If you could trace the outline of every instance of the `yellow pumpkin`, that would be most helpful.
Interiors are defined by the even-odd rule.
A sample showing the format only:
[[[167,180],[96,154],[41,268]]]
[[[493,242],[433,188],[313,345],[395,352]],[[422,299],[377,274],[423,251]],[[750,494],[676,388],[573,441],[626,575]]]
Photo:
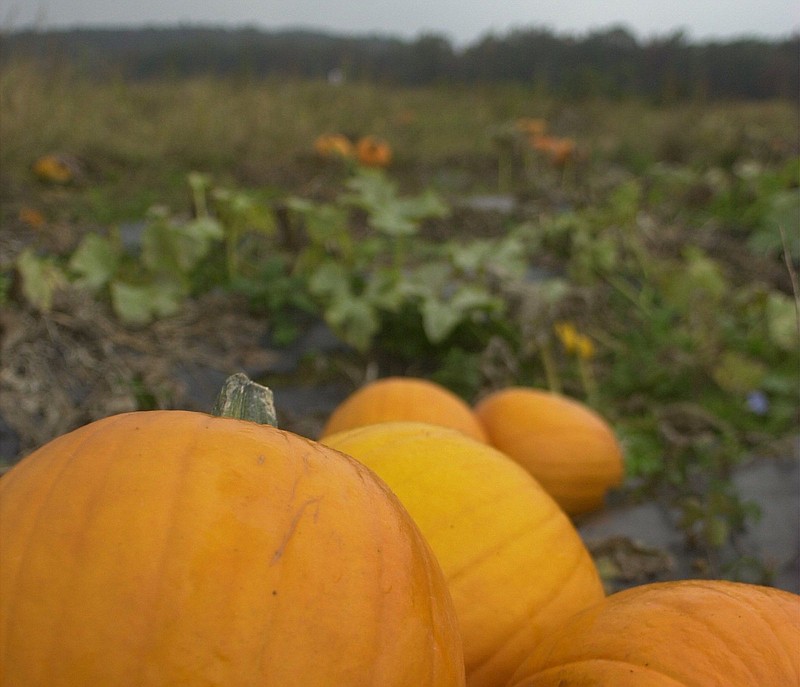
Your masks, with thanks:
[[[462,629],[468,686],[473,687],[503,687],[529,650],[572,614],[601,600],[604,594],[595,565],[567,515],[522,467],[495,449],[452,429],[416,422],[388,422],[349,430],[323,438],[323,443],[351,455],[376,472],[400,498],[430,544],[446,576]]]
[[[457,621],[442,573],[423,537],[397,499],[373,473],[349,457],[291,433],[256,423],[182,411],[150,411],[117,415],[93,423],[53,440],[17,464],[0,482],[0,683],[9,687],[161,687],[210,685],[267,687],[464,685],[463,660]]]
[[[606,600],[574,616],[539,643],[530,645],[530,653],[510,682],[510,687],[607,687],[780,687],[800,684],[800,596],[786,591],[750,584],[709,580],[685,580],[644,585],[610,595]]]
[[[612,428],[599,414],[580,402],[555,393],[531,388],[513,387],[494,392],[483,398],[475,407],[474,412],[486,431],[489,443],[520,463],[535,477],[567,513],[575,515],[602,508],[607,491],[623,481],[623,453]]]
[[[321,433],[322,437],[344,430],[385,421],[417,421],[454,428],[480,441],[486,441],[486,433],[469,405],[448,389],[434,382],[422,378],[406,377],[388,377],[373,381],[359,388],[334,409]]]
[[[354,148],[352,143],[346,136],[339,134],[322,134],[315,139],[314,144],[314,149],[316,153],[322,157],[329,158],[350,158],[354,156]]]

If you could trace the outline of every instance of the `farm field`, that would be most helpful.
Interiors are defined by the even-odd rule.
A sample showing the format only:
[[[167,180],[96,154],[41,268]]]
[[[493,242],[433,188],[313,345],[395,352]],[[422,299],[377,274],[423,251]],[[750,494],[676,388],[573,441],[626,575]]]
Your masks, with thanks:
[[[534,90],[502,86],[399,89],[375,84],[204,78],[136,83],[89,78],[69,69],[44,73],[31,64],[9,63],[0,74],[0,459],[7,465],[59,434],[116,411],[156,408],[209,409],[225,376],[240,369],[275,390],[280,426],[313,439],[336,404],[366,381],[391,374],[431,378],[473,403],[492,390],[518,384],[562,392],[592,407],[612,424],[625,450],[626,482],[609,496],[608,513],[658,514],[664,528],[658,541],[640,541],[638,532],[610,530],[600,517],[583,522],[586,530],[604,538],[595,550],[609,587],[691,574],[800,588],[797,550],[777,559],[754,538],[771,496],[742,486],[754,474],[798,480],[798,269],[800,257],[798,110],[795,103],[560,101]],[[361,158],[348,147],[370,135],[383,155]],[[786,517],[797,522],[796,506],[788,495]]]

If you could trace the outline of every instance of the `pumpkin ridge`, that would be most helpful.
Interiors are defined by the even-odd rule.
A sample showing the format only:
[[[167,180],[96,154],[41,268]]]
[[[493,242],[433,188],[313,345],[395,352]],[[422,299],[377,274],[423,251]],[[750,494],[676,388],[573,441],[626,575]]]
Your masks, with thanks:
[[[789,664],[793,664],[796,656],[788,652],[784,642],[781,640],[781,636],[776,630],[776,626],[771,615],[765,614],[765,609],[755,604],[751,598],[743,595],[737,594],[735,589],[716,588],[716,590],[721,596],[725,596],[737,603],[745,607],[768,627],[772,634],[775,640],[773,646],[783,654]],[[793,617],[795,626],[800,630],[800,604],[797,612]],[[778,602],[773,604],[773,613],[779,609],[783,610],[783,605]],[[769,595],[772,600],[775,596],[782,597],[782,594],[772,594],[777,591],[770,587]]]
[[[730,684],[753,686],[787,684],[798,674],[796,654],[783,661],[788,636],[795,642],[800,625],[788,618],[780,637],[767,620],[766,629],[759,621],[774,608],[786,610],[800,602],[795,595],[768,587],[759,589],[740,583],[700,580],[648,584],[619,592],[600,603],[581,611],[537,647],[516,673],[516,687],[540,685],[536,677],[548,671],[551,676],[560,677],[562,666],[595,662],[624,663],[632,655],[640,667],[649,669],[652,663],[657,672],[683,685],[701,687],[726,687]],[[686,657],[665,648],[661,635],[669,627],[681,636],[680,644],[688,653]],[[631,632],[635,633],[630,639],[618,634]],[[748,639],[752,636],[759,638],[755,644]],[[778,683],[773,680],[779,674],[783,677]],[[588,678],[593,671],[580,673]],[[632,623],[638,616],[640,623]],[[782,644],[776,651],[775,643]]]
[[[545,603],[539,606],[532,604],[536,609],[536,613],[528,613],[529,620],[534,622],[537,617],[541,615],[561,597],[568,591],[574,596],[575,591],[571,586],[571,582],[576,575],[582,571],[580,565],[582,549],[577,549],[574,564],[570,568],[570,572],[564,576],[554,581],[558,586],[554,591],[555,593],[550,592]],[[503,643],[506,644],[511,640],[530,628],[525,623],[513,629],[507,636],[503,638]],[[479,672],[497,653],[486,656],[473,666],[473,673]]]
[[[684,631],[692,631],[698,629],[697,634],[703,637],[704,643],[719,645],[722,650],[729,645],[725,638],[713,630],[718,629],[716,622],[712,622],[713,614],[706,614],[697,617],[689,616],[684,627]],[[683,613],[683,604],[678,605],[665,599],[647,600],[647,607],[652,610],[656,616],[663,614],[679,615]],[[751,666],[736,652],[728,651],[724,653],[728,662],[735,662],[747,675],[749,684],[758,685],[760,681],[752,673]],[[706,589],[701,585],[695,585],[698,591],[702,590],[706,594],[716,594],[720,596],[726,596],[739,605],[743,605],[741,596],[716,589],[712,590]],[[709,647],[708,654],[712,656],[723,653]],[[685,681],[689,676],[679,678]],[[687,624],[692,623],[693,627]]]
[[[170,558],[171,544],[175,539],[176,534],[181,531],[193,531],[192,528],[178,527],[176,515],[181,513],[180,503],[186,496],[185,489],[173,488],[168,490],[172,497],[170,506],[164,510],[168,526],[160,530],[162,544],[156,548],[160,553],[158,564],[153,567],[153,574],[146,584],[150,585],[163,583]],[[154,643],[158,641],[158,635],[155,631],[161,611],[159,604],[147,604],[147,610],[143,610],[145,617],[142,624],[141,641],[138,648],[144,653],[150,653]],[[171,476],[172,483],[178,486],[186,483],[186,475],[190,473],[192,466],[187,458],[190,454],[191,448],[198,444],[198,433],[191,434],[192,440],[187,444],[182,442],[181,452],[179,457],[174,454],[172,463],[175,468]],[[145,684],[144,672],[148,667],[140,661],[135,681],[130,684]],[[197,416],[205,419],[204,423],[197,423],[200,429],[208,429],[213,420],[212,416]],[[228,589],[232,587],[233,583],[232,579]]]
[[[580,564],[584,556],[591,558],[584,548],[576,548],[573,563],[568,574],[559,580],[560,583],[554,594],[550,596],[545,604],[539,607],[539,614],[553,605],[562,596],[569,590],[573,595],[576,591],[569,586],[575,576],[582,571]],[[599,587],[602,588],[602,584],[598,576],[596,580]],[[599,602],[598,603],[602,602],[602,598]]]
[[[644,672],[662,679],[658,687],[668,687],[672,684],[676,687],[693,687],[691,684],[687,684],[684,679],[678,679],[659,671],[632,661],[627,661],[620,659],[591,658],[587,659],[576,659],[572,661],[565,661],[556,666],[546,668],[526,677],[523,682],[510,682],[508,687],[536,687],[539,677],[547,677],[551,674],[558,677],[564,667],[602,664],[603,665],[618,665],[632,667],[640,673]],[[698,685],[693,686],[695,687],[724,687],[724,685]]]
[[[533,529],[543,527],[550,522],[558,522],[558,512],[554,510],[541,519],[531,522],[526,522],[517,529],[509,534],[500,545],[494,547],[488,550],[484,550],[481,554],[466,562],[460,569],[451,572],[447,575],[451,581],[455,581],[471,568],[478,565],[508,546],[515,543],[519,538]]]

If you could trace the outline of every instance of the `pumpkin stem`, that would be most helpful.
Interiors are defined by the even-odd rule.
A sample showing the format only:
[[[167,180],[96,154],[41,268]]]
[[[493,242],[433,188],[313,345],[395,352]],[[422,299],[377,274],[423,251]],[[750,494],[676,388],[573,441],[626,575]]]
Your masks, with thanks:
[[[243,373],[235,373],[227,378],[216,399],[212,412],[214,416],[245,420],[277,427],[276,413],[272,391],[267,387],[252,381]]]

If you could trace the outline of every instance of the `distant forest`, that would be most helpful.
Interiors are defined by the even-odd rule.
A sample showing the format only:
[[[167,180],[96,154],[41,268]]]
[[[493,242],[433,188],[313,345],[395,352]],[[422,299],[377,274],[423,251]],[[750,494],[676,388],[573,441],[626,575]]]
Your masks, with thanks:
[[[800,34],[774,41],[746,38],[722,42],[690,42],[681,32],[641,41],[624,28],[610,28],[579,36],[560,34],[539,28],[512,31],[504,35],[488,35],[458,50],[444,37],[432,33],[409,41],[385,36],[346,36],[306,31],[269,32],[253,28],[228,29],[183,26],[168,28],[108,29],[78,29],[55,31],[16,31],[0,37],[0,64],[13,59],[35,59],[51,65],[70,63],[93,76],[144,79],[212,74],[243,78],[283,77],[366,80],[405,86],[425,86],[440,83],[519,83],[539,89],[544,93],[567,98],[606,97],[643,97],[658,102],[698,99],[716,100],[797,99],[800,82]]]

